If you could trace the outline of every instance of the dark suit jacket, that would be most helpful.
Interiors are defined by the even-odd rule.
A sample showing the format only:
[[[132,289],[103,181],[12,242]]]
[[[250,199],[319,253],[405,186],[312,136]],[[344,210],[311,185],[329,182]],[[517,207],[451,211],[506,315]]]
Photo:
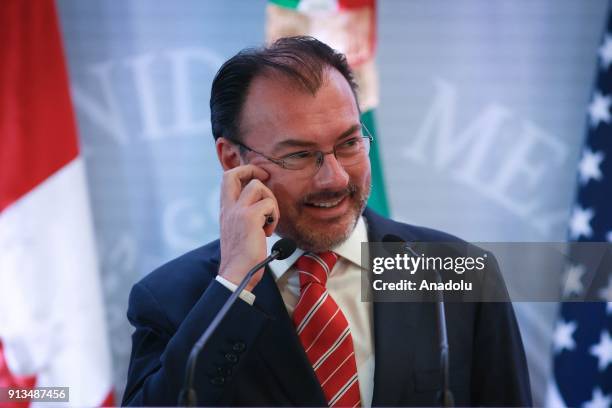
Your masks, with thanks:
[[[326,406],[324,396],[297,336],[271,273],[267,271],[255,290],[256,299],[253,307],[239,299],[199,357],[196,373],[196,387],[199,405],[301,406]],[[134,286],[130,296],[128,317],[135,329],[127,384],[123,400],[123,405],[176,405],[190,349],[229,296],[231,292],[215,280],[219,265],[220,249],[217,240],[171,261],[150,274]],[[450,384],[457,405],[531,406],[530,386],[523,346],[511,303],[447,303],[445,307],[450,349]],[[433,405],[440,385],[439,355],[436,337],[435,303],[373,303],[373,320],[375,361],[373,406],[418,406]],[[369,241],[380,242],[384,234],[394,234],[407,240],[424,241],[459,241],[454,237],[438,231],[394,222],[366,209]]]

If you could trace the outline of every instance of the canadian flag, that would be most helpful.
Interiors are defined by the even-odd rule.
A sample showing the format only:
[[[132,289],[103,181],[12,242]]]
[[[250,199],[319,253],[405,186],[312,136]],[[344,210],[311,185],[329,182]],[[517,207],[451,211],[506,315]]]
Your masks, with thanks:
[[[113,405],[110,358],[92,223],[87,196],[84,166],[80,155],[57,16],[53,0],[24,1],[20,0],[3,0],[0,9],[0,387],[69,387],[69,406],[90,406]],[[0,406],[13,405],[4,401]]]

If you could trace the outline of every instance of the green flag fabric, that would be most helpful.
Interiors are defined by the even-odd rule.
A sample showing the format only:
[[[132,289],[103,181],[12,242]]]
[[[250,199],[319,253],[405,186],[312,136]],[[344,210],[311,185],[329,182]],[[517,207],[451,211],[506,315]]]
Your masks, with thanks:
[[[381,144],[377,136],[374,109],[372,109],[362,113],[361,118],[362,122],[370,132],[374,138],[374,142],[371,147],[370,152],[370,156],[372,175],[372,188],[370,197],[368,202],[368,206],[380,214],[386,216],[390,216],[390,210],[388,202],[384,180],[383,168],[381,158]]]

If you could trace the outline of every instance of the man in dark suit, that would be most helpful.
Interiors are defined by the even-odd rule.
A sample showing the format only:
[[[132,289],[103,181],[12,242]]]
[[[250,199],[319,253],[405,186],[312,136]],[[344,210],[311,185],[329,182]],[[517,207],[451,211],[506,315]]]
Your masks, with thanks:
[[[224,171],[221,192],[220,239],[167,263],[136,284],[131,293],[128,317],[135,328],[128,380],[123,401],[126,405],[176,405],[190,349],[250,268],[266,257],[270,241],[284,236],[292,239],[299,245],[295,255],[284,261],[276,261],[256,274],[202,352],[197,365],[195,385],[200,405],[301,406],[421,406],[434,404],[441,386],[434,303],[361,303],[360,242],[379,242],[389,233],[408,241],[447,242],[459,239],[437,231],[398,223],[380,216],[364,207],[370,191],[369,134],[362,128],[353,79],[344,57],[311,37],[281,39],[268,48],[246,50],[228,60],[218,71],[211,90],[211,120],[219,159]],[[457,405],[531,406],[528,373],[521,339],[511,305],[503,302],[446,304],[446,314],[450,351],[450,383]]]

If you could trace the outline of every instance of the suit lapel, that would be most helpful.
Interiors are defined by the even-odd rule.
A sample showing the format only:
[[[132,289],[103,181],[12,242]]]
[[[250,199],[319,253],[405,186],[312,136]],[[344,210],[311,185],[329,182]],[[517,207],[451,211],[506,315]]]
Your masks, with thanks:
[[[416,330],[416,323],[419,311],[419,304],[408,302],[373,302],[373,320],[375,355],[374,385],[372,406],[399,406],[405,398],[401,398],[412,388],[414,367],[414,349]],[[406,230],[397,228],[397,224],[374,213],[367,208],[363,213],[368,223],[368,241],[373,242],[381,242],[385,234],[395,234],[407,240],[413,238],[406,235]]]
[[[268,368],[272,373],[284,391],[288,399],[296,406],[327,406],[326,401],[321,388],[308,359],[298,338],[279,291],[271,272],[267,267],[262,280],[254,290],[256,300],[254,306],[258,307],[270,316],[269,324],[262,333],[258,342],[257,350]]]

